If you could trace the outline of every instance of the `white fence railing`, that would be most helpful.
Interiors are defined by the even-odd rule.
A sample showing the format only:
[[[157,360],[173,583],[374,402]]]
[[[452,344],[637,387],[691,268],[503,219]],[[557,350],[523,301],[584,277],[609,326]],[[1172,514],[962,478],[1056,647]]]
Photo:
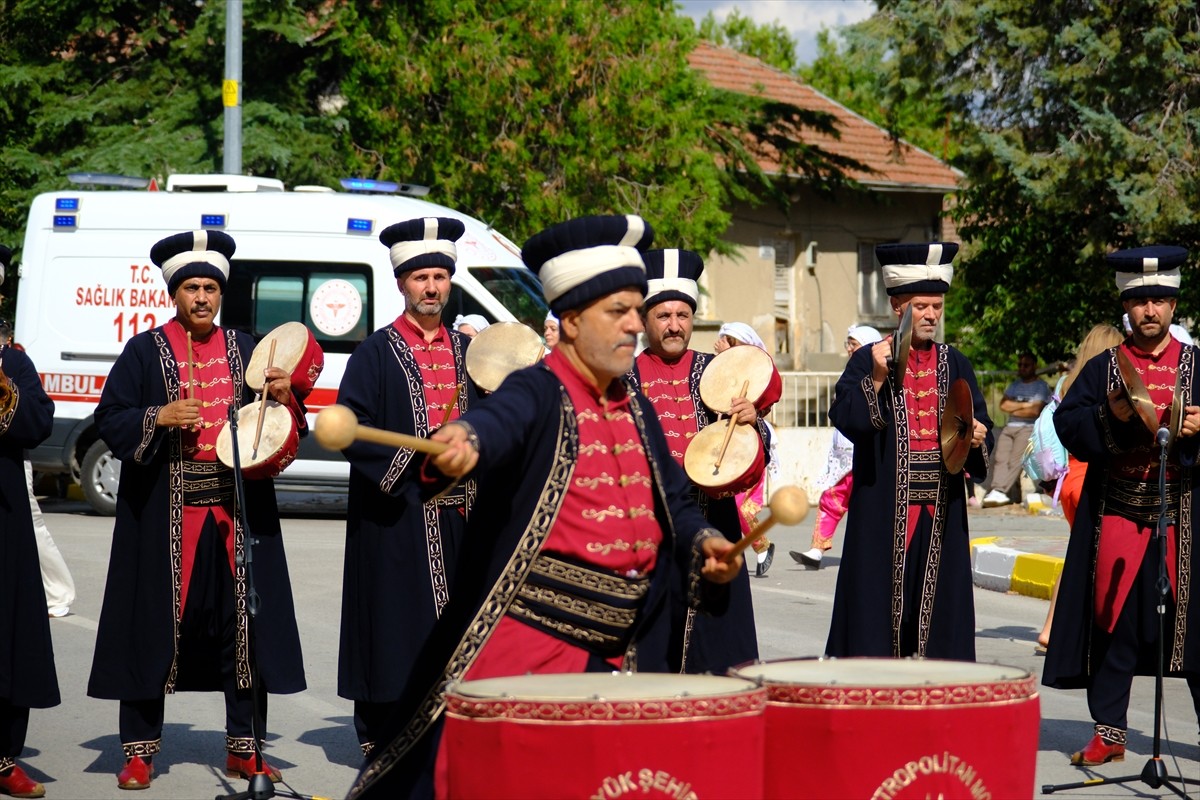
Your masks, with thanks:
[[[782,372],[781,376],[783,383],[782,396],[769,419],[778,428],[808,428],[829,426],[828,413],[840,372]],[[999,411],[999,404],[1004,388],[1014,378],[1014,373],[1007,371],[980,371],[976,376],[990,413],[997,425],[1003,424],[1003,416]],[[1056,378],[1052,376],[1046,379],[1052,383]]]

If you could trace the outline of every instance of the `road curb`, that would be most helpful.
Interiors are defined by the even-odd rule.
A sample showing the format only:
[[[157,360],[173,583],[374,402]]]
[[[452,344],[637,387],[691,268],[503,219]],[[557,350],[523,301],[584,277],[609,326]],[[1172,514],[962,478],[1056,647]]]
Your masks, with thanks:
[[[1000,537],[983,537],[971,540],[971,552],[973,579],[976,586],[994,591],[1011,592],[1041,599],[1049,599],[1055,582],[1061,572],[1064,558],[1024,552],[998,544]]]

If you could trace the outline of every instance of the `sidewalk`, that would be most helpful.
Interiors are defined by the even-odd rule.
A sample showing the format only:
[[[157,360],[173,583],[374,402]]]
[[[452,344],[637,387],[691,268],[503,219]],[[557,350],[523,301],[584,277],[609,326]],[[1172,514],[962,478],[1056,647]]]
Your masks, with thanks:
[[[1004,592],[1011,592],[1049,600],[1054,582],[1061,571],[1067,545],[1069,530],[1059,509],[1030,510],[1023,505],[1014,505],[995,508],[970,507],[968,519],[971,541],[974,582],[978,587]]]

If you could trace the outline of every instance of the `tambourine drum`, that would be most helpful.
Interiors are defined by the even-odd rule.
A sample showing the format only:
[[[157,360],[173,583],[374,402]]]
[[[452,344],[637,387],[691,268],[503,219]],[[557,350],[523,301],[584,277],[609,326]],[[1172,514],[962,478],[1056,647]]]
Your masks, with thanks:
[[[762,778],[740,754],[762,753],[765,692],[750,681],[728,677],[666,674],[589,673],[533,675],[462,682],[449,686],[442,742],[447,798],[619,798],[762,798]]]
[[[708,408],[720,414],[730,414],[732,398],[740,396],[743,385],[748,383],[746,396],[756,407],[761,409],[779,400],[779,390],[768,391],[777,385],[781,388],[781,383],[771,357],[767,352],[754,345],[741,345],[732,347],[719,354],[708,363],[701,376],[699,390],[700,398]]]
[[[689,478],[707,494],[717,499],[748,490],[756,485],[765,467],[765,452],[756,425],[735,424],[729,442],[719,468],[715,467],[729,425],[727,418],[707,426],[690,440],[684,454],[684,468]]]
[[[264,382],[264,373],[270,358],[271,341],[276,341],[273,365],[289,373],[291,382],[291,390],[303,398],[311,392],[324,366],[323,352],[310,330],[300,322],[288,322],[275,328],[256,345],[245,371],[247,385],[256,392],[262,393]]]
[[[855,798],[886,797],[904,800],[932,797],[961,798],[1033,797],[1039,732],[1039,698],[1034,675],[1010,666],[939,660],[850,658],[782,661],[751,665],[732,670],[734,676],[761,682],[769,696],[765,713],[764,798]],[[796,770],[796,753],[819,754],[810,769]]]
[[[535,364],[546,353],[541,338],[531,327],[518,322],[499,322],[490,325],[475,336],[468,346],[465,358],[465,367],[469,375],[479,389],[486,392],[494,392],[510,373]]]
[[[273,400],[269,399],[249,404],[240,409],[238,415],[238,448],[243,477],[249,479],[273,478],[279,474],[296,458],[299,442],[298,429],[291,410]],[[233,467],[233,452],[230,426],[226,425],[219,432],[216,447],[217,458],[226,466]],[[253,446],[258,423],[259,411],[264,401],[267,405],[264,414],[262,431],[256,453]]]

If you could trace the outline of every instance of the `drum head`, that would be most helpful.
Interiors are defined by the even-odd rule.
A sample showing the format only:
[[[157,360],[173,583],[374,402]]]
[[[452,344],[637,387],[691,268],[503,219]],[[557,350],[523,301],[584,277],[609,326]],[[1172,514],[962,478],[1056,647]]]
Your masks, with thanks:
[[[741,394],[743,384],[748,382],[746,397],[756,404],[770,383],[774,370],[774,363],[770,355],[757,346],[744,345],[729,348],[712,359],[702,373],[699,388],[700,397],[707,407],[717,413],[727,414],[731,411],[731,400]]]
[[[958,686],[966,684],[1024,680],[1031,677],[1029,672],[1015,667],[993,664],[944,660],[919,659],[853,658],[822,658],[777,661],[755,664],[735,669],[732,674],[738,677],[770,684],[788,684],[838,687],[911,687]]]
[[[494,392],[509,374],[534,364],[541,359],[545,351],[541,338],[533,329],[519,322],[500,322],[491,324],[472,339],[467,349],[465,363],[468,374],[480,390]]]
[[[689,478],[701,488],[722,488],[735,485],[755,466],[762,450],[762,441],[755,426],[734,424],[732,434],[719,468],[715,466],[722,447],[728,426],[728,421],[719,421],[704,428],[690,441],[684,455],[684,468]]]
[[[272,339],[276,342],[273,365],[291,374],[299,364],[308,347],[310,334],[306,326],[298,322],[288,322],[274,329],[256,345],[245,371],[246,384],[256,392],[262,392],[264,383],[264,372],[268,365]]]
[[[296,436],[294,418],[290,409],[268,398],[263,415],[263,425],[257,452],[253,446],[263,402],[255,402],[242,407],[238,413],[238,453],[243,471],[256,467],[278,457],[290,439]],[[216,445],[216,453],[219,460],[228,467],[234,467],[231,428],[226,424],[219,432]]]
[[[710,697],[726,696],[737,693],[753,691],[757,688],[755,683],[747,679],[721,676],[638,673],[580,673],[529,675],[460,682],[452,684],[447,690],[448,694],[471,699],[516,699],[546,701],[579,700],[625,700]]]

